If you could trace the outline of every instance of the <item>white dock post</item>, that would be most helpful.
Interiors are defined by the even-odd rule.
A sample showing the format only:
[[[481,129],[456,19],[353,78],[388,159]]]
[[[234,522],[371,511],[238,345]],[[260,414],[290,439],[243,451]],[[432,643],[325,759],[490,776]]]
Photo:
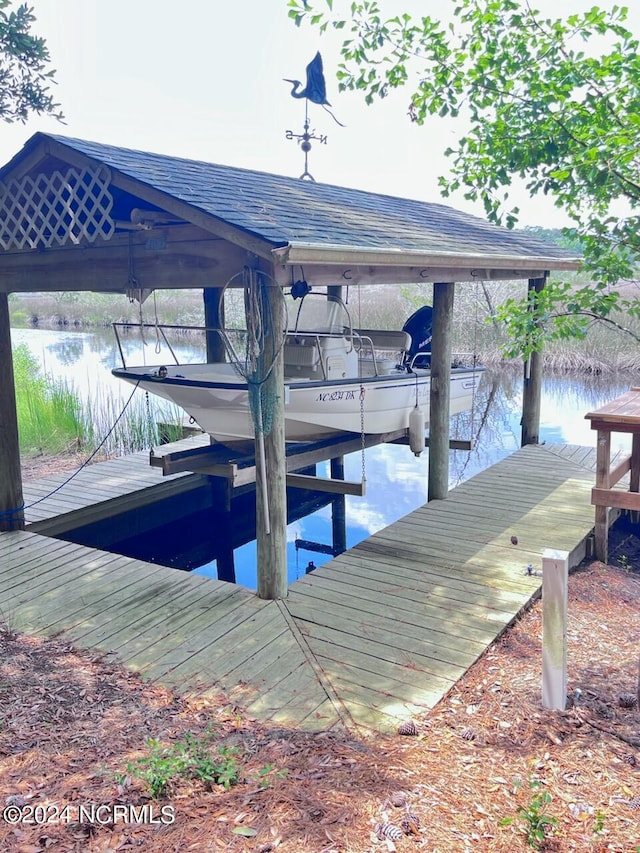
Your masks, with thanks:
[[[567,695],[567,622],[568,600],[568,564],[569,552],[549,549],[545,549],[542,556],[542,572],[543,576],[542,591],[543,613],[542,707],[553,710],[565,710]]]

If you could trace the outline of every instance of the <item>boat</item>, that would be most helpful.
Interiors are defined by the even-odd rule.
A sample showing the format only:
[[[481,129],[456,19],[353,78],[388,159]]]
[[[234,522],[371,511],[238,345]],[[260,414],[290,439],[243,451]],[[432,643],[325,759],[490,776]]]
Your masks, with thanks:
[[[283,342],[285,435],[287,441],[302,442],[321,440],[342,433],[382,435],[408,429],[412,412],[424,412],[423,429],[428,423],[431,376],[430,366],[432,309],[429,305],[418,309],[399,330],[354,329],[347,308],[339,298],[323,299],[326,312],[321,320],[304,321],[301,304],[293,327],[287,331]],[[179,406],[216,442],[233,447],[254,440],[255,430],[250,403],[250,382],[247,374],[246,354],[239,358],[237,340],[247,333],[236,329],[218,330],[224,337],[231,360],[214,363],[186,364],[164,364],[127,367],[118,339],[124,367],[111,370],[114,376]],[[458,359],[452,364],[450,384],[450,413],[454,414],[471,408],[474,393],[480,381],[482,369],[471,356],[465,362]],[[168,342],[167,331],[178,327],[148,324]],[[259,410],[265,412],[265,400]]]

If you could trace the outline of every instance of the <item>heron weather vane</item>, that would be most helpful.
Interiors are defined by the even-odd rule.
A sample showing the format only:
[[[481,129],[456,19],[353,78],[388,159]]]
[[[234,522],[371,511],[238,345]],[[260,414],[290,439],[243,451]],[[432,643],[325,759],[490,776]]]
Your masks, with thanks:
[[[308,154],[311,149],[311,140],[319,141],[322,145],[327,143],[327,136],[323,134],[318,136],[310,128],[308,109],[309,101],[323,107],[340,127],[345,127],[330,110],[331,105],[326,98],[326,86],[321,55],[318,51],[306,68],[306,84],[303,89],[301,81],[285,78],[285,82],[292,83],[291,96],[298,99],[305,98],[305,113],[304,130],[303,134],[297,134],[290,130],[286,130],[286,139],[297,139],[304,154],[304,171],[300,179],[315,180],[308,170]]]

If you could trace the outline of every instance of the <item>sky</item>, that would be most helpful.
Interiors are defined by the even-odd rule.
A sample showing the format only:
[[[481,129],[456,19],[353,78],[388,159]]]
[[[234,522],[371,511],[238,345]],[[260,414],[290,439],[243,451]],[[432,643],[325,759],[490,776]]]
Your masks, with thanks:
[[[33,31],[46,39],[56,73],[55,99],[60,102],[67,123],[63,125],[48,117],[34,117],[25,124],[0,124],[0,164],[6,163],[36,131],[50,132],[124,147],[298,177],[304,170],[303,154],[295,141],[286,139],[286,131],[303,132],[304,100],[293,99],[284,77],[305,80],[305,67],[319,49],[323,56],[328,98],[337,117],[347,126],[341,129],[319,106],[310,104],[311,129],[327,137],[326,145],[315,141],[309,156],[309,171],[318,181],[431,202],[440,202],[482,216],[482,210],[461,195],[442,200],[437,177],[448,172],[444,150],[455,142],[461,131],[452,120],[434,119],[420,128],[407,117],[408,88],[368,107],[358,93],[339,93],[334,74],[340,59],[337,35],[321,36],[317,28],[295,26],[287,14],[287,0],[73,0],[27,0],[37,18]],[[563,215],[544,199],[531,202],[523,192],[516,197],[522,210],[520,224],[558,227],[567,223]],[[445,7],[453,8],[454,0],[379,0],[383,11],[391,15],[403,12],[440,14]],[[538,0],[537,7],[560,15],[592,6],[591,0]],[[640,11],[633,12],[634,24],[640,19]],[[600,6],[614,5],[606,0]]]

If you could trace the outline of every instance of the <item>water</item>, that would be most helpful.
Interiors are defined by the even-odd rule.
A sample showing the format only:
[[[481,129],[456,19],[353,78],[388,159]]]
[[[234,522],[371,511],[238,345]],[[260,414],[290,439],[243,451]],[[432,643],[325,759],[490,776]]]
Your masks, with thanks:
[[[364,464],[360,452],[345,457],[345,479],[359,481],[365,471],[367,493],[362,497],[347,496],[328,502],[319,495],[317,502],[323,504],[313,512],[290,523],[287,529],[287,554],[290,582],[302,575],[311,560],[317,567],[330,558],[330,554],[295,546],[299,540],[316,543],[327,550],[333,545],[332,513],[339,515],[342,507],[346,518],[346,546],[350,547],[427,502],[428,451],[417,459],[406,446],[380,445],[365,452]],[[450,458],[450,487],[455,486],[518,449],[520,445],[520,422],[522,402],[522,380],[519,374],[487,371],[483,376],[472,410],[452,418],[452,437],[475,440],[473,451],[452,451]],[[11,331],[14,343],[25,343],[50,374],[73,383],[80,395],[110,394],[122,401],[129,396],[129,388],[110,375],[111,368],[121,364],[112,333],[20,329]],[[568,376],[543,379],[540,439],[548,443],[565,443],[595,447],[595,438],[585,414],[628,390],[635,380],[631,377],[625,378]],[[234,549],[236,582],[255,589],[256,543],[252,540]],[[197,361],[203,358],[202,347],[195,343],[182,343],[177,346],[180,358],[186,361]],[[211,560],[195,570],[202,574],[217,578],[217,560]],[[613,434],[611,445],[622,448],[629,447],[628,436]],[[146,348],[146,363],[158,363],[152,340]],[[318,474],[329,476],[329,462],[318,465]],[[134,341],[126,341],[127,358],[133,357]],[[211,530],[211,523],[200,526]]]

